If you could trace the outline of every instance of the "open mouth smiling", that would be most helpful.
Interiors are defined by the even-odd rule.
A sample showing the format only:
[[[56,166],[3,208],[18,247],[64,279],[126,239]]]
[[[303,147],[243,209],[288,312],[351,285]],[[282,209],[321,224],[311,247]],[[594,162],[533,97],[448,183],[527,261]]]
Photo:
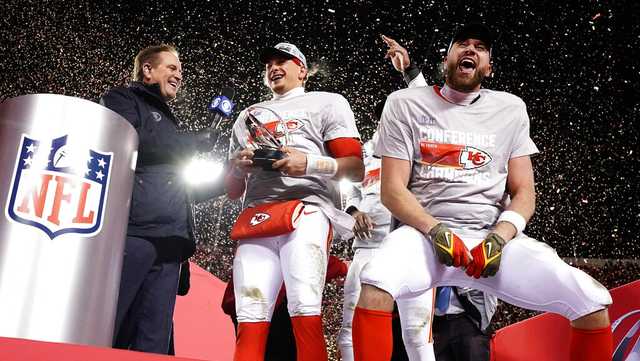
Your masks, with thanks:
[[[278,73],[277,73],[270,76],[270,80],[274,82],[283,78],[284,78],[284,74]]]
[[[471,58],[467,57],[463,57],[458,64],[458,67],[461,72],[467,74],[471,73],[475,70],[477,66],[475,61]]]

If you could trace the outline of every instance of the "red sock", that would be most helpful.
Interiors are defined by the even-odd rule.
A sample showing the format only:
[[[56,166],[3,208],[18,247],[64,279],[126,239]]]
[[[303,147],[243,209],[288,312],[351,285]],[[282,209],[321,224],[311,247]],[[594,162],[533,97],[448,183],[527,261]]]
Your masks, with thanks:
[[[611,326],[599,329],[588,330],[572,328],[570,346],[571,361],[611,361],[613,350],[613,340]]]
[[[293,330],[295,337],[298,361],[327,361],[328,357],[323,330],[321,316],[295,316],[291,318]]]
[[[236,345],[234,356],[234,361],[260,361],[264,360],[267,339],[269,331],[270,322],[239,322]]]
[[[392,313],[390,312],[372,310],[356,307],[353,318],[352,331],[354,358],[355,361],[390,361],[393,349],[392,322]]]

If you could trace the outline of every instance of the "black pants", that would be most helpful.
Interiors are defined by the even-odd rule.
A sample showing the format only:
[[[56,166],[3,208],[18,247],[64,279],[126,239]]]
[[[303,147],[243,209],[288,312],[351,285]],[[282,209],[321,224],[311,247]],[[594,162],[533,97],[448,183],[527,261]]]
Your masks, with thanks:
[[[434,350],[437,361],[490,361],[490,338],[481,332],[475,324],[464,313],[459,315],[435,316],[433,324]]]
[[[158,262],[158,255],[157,250],[152,241],[143,238],[128,236],[126,240],[115,327],[113,347],[117,348],[164,354],[168,354],[174,307],[176,299],[180,266],[178,261],[172,262],[168,261]]]

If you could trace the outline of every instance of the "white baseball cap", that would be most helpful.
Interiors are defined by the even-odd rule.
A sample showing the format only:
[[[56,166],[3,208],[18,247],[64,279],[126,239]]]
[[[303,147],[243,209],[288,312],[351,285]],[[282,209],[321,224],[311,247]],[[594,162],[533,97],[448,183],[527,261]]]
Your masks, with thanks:
[[[308,68],[306,58],[302,52],[294,45],[289,43],[282,42],[272,47],[264,48],[260,55],[260,60],[265,64],[275,56],[280,56],[284,57],[288,59],[295,58],[301,61],[305,68]]]

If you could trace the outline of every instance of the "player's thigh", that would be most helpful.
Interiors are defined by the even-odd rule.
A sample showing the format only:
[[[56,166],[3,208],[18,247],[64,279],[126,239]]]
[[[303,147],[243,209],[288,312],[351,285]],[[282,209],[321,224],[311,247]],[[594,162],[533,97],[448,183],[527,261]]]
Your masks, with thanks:
[[[281,245],[280,250],[281,268],[286,288],[290,315],[312,315],[319,314],[327,267],[328,257],[328,245],[331,239],[331,228],[329,220],[319,208],[314,206],[306,206],[303,214],[295,231],[288,235]]]
[[[417,293],[431,288],[433,283],[438,281],[444,268],[436,259],[431,242],[421,233],[411,226],[402,226],[389,234],[385,239],[373,258],[364,267],[361,273],[361,283],[372,285],[385,291],[395,298],[408,294]]]
[[[355,251],[353,259],[350,264],[344,287],[344,309],[353,312],[357,304],[360,293],[361,287],[360,275],[363,268],[371,259],[374,256],[377,249],[362,248]],[[347,320],[343,320],[344,323]]]
[[[561,314],[571,320],[602,309],[611,302],[611,298],[605,287],[584,272],[567,264],[556,254],[555,250],[546,244],[522,235],[509,242],[503,249],[500,268],[495,277],[481,278],[473,284],[469,284],[459,270],[454,277],[459,280],[456,285],[472,287],[492,293],[507,302],[524,308]]]
[[[234,292],[236,303],[236,310],[239,322],[252,322],[269,321],[273,312],[274,304],[282,284],[282,278],[278,248],[278,237],[269,237],[267,238],[249,239],[240,241],[234,258],[233,267]]]

